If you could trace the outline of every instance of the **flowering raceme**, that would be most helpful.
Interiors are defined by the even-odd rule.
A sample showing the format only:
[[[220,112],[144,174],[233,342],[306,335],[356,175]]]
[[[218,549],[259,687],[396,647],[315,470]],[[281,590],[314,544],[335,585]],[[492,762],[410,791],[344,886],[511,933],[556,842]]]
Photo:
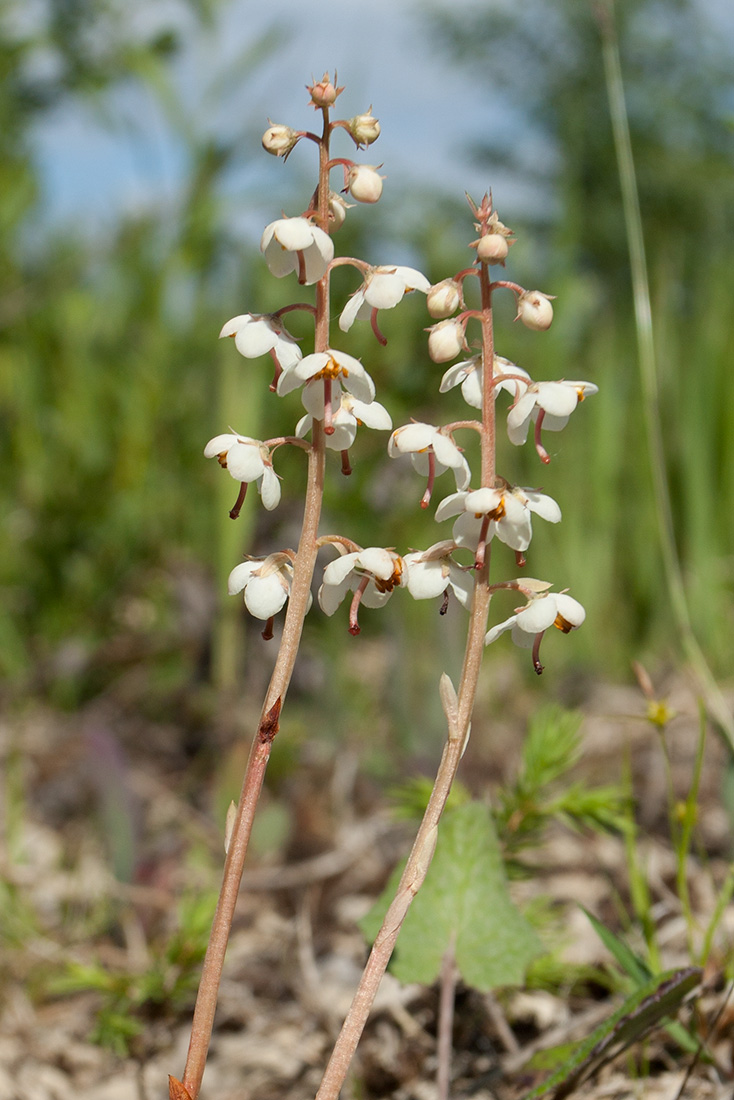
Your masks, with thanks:
[[[553,625],[566,635],[584,622],[584,607],[565,592],[550,593],[551,584],[531,579],[494,580],[509,556],[503,546],[490,546],[494,537],[514,552],[514,569],[522,568],[532,539],[532,516],[557,524],[562,519],[559,504],[537,488],[519,488],[501,474],[502,453],[498,453],[497,394],[508,392],[507,433],[512,444],[524,444],[533,423],[535,448],[544,463],[549,460],[539,441],[542,428],[561,430],[580,401],[598,391],[591,382],[540,381],[495,352],[493,295],[512,293],[518,320],[540,333],[553,322],[552,296],[525,289],[504,276],[493,281],[491,268],[506,263],[516,234],[500,222],[489,192],[478,204],[468,199],[476,231],[460,271],[433,284],[415,267],[374,265],[354,256],[336,256],[332,236],[351,214],[345,193],[363,205],[378,202],[384,187],[379,165],[363,165],[331,153],[332,138],[346,136],[358,149],[376,142],[381,128],[370,109],[343,120],[331,116],[343,88],[327,73],[307,87],[320,125],[302,129],[271,122],[262,139],[265,150],[284,162],[298,143],[300,156],[317,146],[316,180],[297,216],[282,216],[265,227],[259,247],[273,276],[297,275],[299,299],[272,313],[246,312],[232,317],[220,330],[248,360],[270,355],[277,369],[269,387],[282,399],[298,391],[304,409],[294,433],[262,441],[230,431],[212,437],[204,448],[241,486],[231,517],[238,516],[248,485],[255,482],[266,510],[275,509],[282,493],[271,455],[287,444],[305,455],[306,476],[302,524],[296,550],[282,549],[240,562],[229,575],[228,593],[241,594],[248,612],[266,623],[262,638],[273,638],[273,617],[285,608],[285,620],[227,846],[223,885],[206,956],[183,1081],[170,1077],[170,1094],[198,1098],[236,897],[265,766],[296,663],[319,555],[327,546],[339,554],[325,566],[317,597],[321,610],[331,617],[349,596],[348,631],[359,635],[359,607],[381,608],[399,588],[418,600],[439,599],[441,615],[454,597],[468,617],[462,672],[456,689],[444,672],[439,691],[447,721],[447,739],[437,780],[387,920],[375,941],[366,971],[318,1094],[337,1098],[379,978],[385,970],[403,918],[428,869],[443,809],[467,744],[484,648],[508,631],[517,645],[531,650],[536,672],[543,672],[538,653],[544,633]],[[452,537],[404,554],[389,546],[361,546],[346,533],[320,534],[325,486],[334,451],[341,452],[341,471],[350,474],[350,451],[360,426],[386,431],[393,429],[390,414],[375,398],[375,383],[359,358],[332,346],[336,316],[340,332],[349,334],[356,320],[369,319],[376,340],[387,343],[377,324],[378,310],[395,308],[411,290],[425,295],[429,318],[427,353],[432,362],[447,365],[439,386],[441,394],[460,386],[463,400],[480,415],[440,425],[414,419],[392,431],[387,447],[389,457],[407,456],[428,482],[420,506],[429,505],[436,477],[451,469],[457,490],[438,503],[436,521],[452,520]],[[334,301],[332,271],[338,264],[357,268],[363,281],[346,302]],[[501,589],[520,592],[527,603],[490,628],[490,610]],[[285,327],[282,317],[300,309],[304,348]],[[343,172],[343,193],[333,191],[335,171]],[[423,377],[422,366],[411,376],[411,386]]]

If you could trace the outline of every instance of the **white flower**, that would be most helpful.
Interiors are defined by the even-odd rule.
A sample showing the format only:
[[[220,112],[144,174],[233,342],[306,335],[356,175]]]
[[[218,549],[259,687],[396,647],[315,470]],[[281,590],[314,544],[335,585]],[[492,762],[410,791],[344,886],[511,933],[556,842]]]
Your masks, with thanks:
[[[363,284],[349,299],[340,316],[339,326],[342,331],[348,331],[355,320],[369,318],[374,311],[393,308],[401,301],[405,293],[417,289],[425,294],[430,286],[428,279],[419,271],[411,267],[397,266],[381,266],[370,268]]]
[[[536,421],[540,427],[553,431],[562,431],[575,407],[588,396],[598,393],[598,387],[592,383],[581,381],[562,380],[555,381],[531,383],[509,411],[507,423],[509,440],[516,445],[521,445],[526,441],[530,423]]]
[[[443,376],[440,387],[442,393],[460,384],[464,399],[471,407],[482,408],[483,400],[482,358],[479,353],[468,360],[451,366]],[[500,391],[507,390],[515,399],[524,392],[530,382],[530,376],[524,370],[502,356],[494,356],[493,373],[495,379],[504,375],[519,375],[521,378],[509,378],[496,382],[493,388],[496,397]]]
[[[243,487],[255,481],[266,510],[273,510],[279,503],[281,494],[279,480],[273,469],[269,448],[260,441],[230,433],[225,433],[217,436],[210,440],[205,447],[204,454],[207,458],[217,456],[220,465],[227,470],[234,479],[242,483]],[[239,512],[244,496],[242,491],[234,510],[234,519]]]
[[[389,430],[393,425],[388,411],[378,402],[365,403],[342,390],[338,382],[333,382],[332,387],[332,405],[331,424],[334,432],[325,436],[326,447],[340,451],[348,450],[355,441],[358,426],[362,425],[379,430]],[[295,434],[300,438],[304,437],[312,427],[314,418],[324,419],[324,406],[323,387],[317,382],[306,383],[302,396],[303,402],[309,413],[298,422]]]
[[[379,137],[381,130],[379,122],[372,114],[372,108],[371,105],[368,111],[349,120],[346,127],[358,147],[372,144]]]
[[[276,315],[263,315],[243,314],[230,319],[221,329],[219,337],[232,337],[238,351],[247,358],[256,358],[272,351],[283,369],[295,364],[302,356],[301,350],[294,339]]]
[[[386,603],[395,587],[402,585],[403,559],[394,551],[379,547],[369,547],[358,551],[345,554],[329,563],[324,570],[323,581],[318,593],[318,601],[323,611],[329,616],[333,615],[349,591],[354,591],[350,612],[349,633],[356,635],[360,630],[356,616],[360,602],[371,608],[381,607]]]
[[[451,556],[457,545],[450,539],[435,544],[424,551],[411,552],[403,556],[404,570],[403,583],[415,599],[425,599],[434,598],[444,593],[450,587],[461,604],[466,608],[470,606],[474,588],[474,581],[471,573],[454,562]]]
[[[344,352],[331,349],[322,352],[312,353],[282,372],[278,382],[277,391],[279,395],[283,395],[314,379],[323,379],[331,382],[338,380],[345,389],[361,401],[369,404],[374,398],[374,385],[371,378],[364,369],[360,361]]]
[[[532,291],[525,291],[517,297],[517,314],[515,320],[520,319],[525,326],[536,331],[543,331],[548,329],[552,323],[553,317],[553,308],[551,304],[553,297],[536,290]]]
[[[438,319],[450,317],[462,303],[461,286],[455,279],[448,278],[430,287],[427,293],[427,308],[431,317]]]
[[[424,506],[429,503],[434,477],[451,468],[454,472],[457,489],[466,489],[471,479],[471,472],[464,456],[451,437],[450,433],[445,433],[442,429],[426,423],[414,422],[394,430],[388,444],[388,452],[391,457],[401,454],[409,454],[417,471],[430,479]]]
[[[354,204],[349,204],[337,192],[329,191],[329,212],[332,227],[334,231],[338,230],[344,224],[347,210],[353,208]]]
[[[456,357],[466,346],[464,327],[459,319],[446,319],[429,328],[428,351],[432,360],[438,363],[447,361]]]
[[[264,230],[260,247],[271,273],[277,277],[283,277],[294,271],[298,274],[300,281],[308,285],[318,282],[323,276],[334,255],[334,246],[328,234],[303,217],[281,219],[269,224]]]
[[[512,640],[519,647],[533,650],[533,662],[535,670],[539,675],[544,670],[539,659],[539,646],[544,632],[553,625],[566,634],[582,625],[585,619],[585,610],[579,602],[564,593],[556,594],[541,590],[548,587],[544,582],[534,582],[528,579],[517,583],[524,588],[536,589],[528,594],[529,600],[528,604],[504,621],[491,628],[485,636],[485,645],[490,644],[506,631],[511,630]]]
[[[275,124],[271,121],[268,129],[262,137],[263,148],[269,153],[278,157],[282,156],[287,157],[301,136],[300,134],[287,125]]]
[[[453,528],[453,537],[457,544],[477,551],[480,545],[486,545],[496,533],[501,542],[520,552],[528,548],[532,536],[531,513],[535,513],[545,520],[555,523],[561,520],[561,512],[559,506],[552,498],[537,491],[507,485],[499,488],[482,488],[472,491],[453,494],[442,501],[436,510],[436,520],[441,521],[454,515],[458,516]]]
[[[381,196],[383,188],[382,181],[385,177],[380,176],[377,170],[377,166],[361,165],[353,164],[349,170],[346,179],[346,187],[350,192],[353,198],[359,202],[366,203],[376,203]]]
[[[228,584],[228,591],[231,596],[244,590],[244,601],[247,608],[253,616],[265,620],[269,619],[282,609],[290,593],[293,571],[291,555],[279,552],[264,558],[252,558],[236,566],[229,575]]]

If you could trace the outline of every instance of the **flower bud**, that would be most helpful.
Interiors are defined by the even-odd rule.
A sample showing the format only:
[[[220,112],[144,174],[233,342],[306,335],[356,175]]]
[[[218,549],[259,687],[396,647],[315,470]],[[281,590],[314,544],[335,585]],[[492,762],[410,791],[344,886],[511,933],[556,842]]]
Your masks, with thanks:
[[[381,196],[383,187],[382,182],[383,178],[378,173],[377,166],[361,165],[352,165],[348,173],[347,182],[347,189],[358,202],[367,203],[376,203]]]
[[[336,192],[330,191],[329,196],[329,212],[331,221],[332,231],[338,230],[344,224],[347,209],[352,208],[354,204],[349,204]]]
[[[427,306],[430,316],[436,318],[447,318],[456,311],[461,302],[461,292],[459,284],[453,279],[446,279],[431,287],[427,293]]]
[[[262,138],[262,146],[269,153],[275,156],[286,156],[293,148],[301,136],[289,126],[272,123]]]
[[[429,329],[428,351],[432,360],[438,363],[445,362],[454,358],[459,354],[465,346],[464,329],[461,322],[454,319],[440,321]]]
[[[478,239],[472,246],[476,248],[478,260],[490,264],[503,264],[508,255],[510,244],[514,243],[501,234],[491,232]]]
[[[311,96],[311,104],[317,109],[331,107],[335,102],[338,95],[343,91],[343,87],[338,88],[332,83],[328,72],[325,72],[321,80],[312,86],[306,86]]]
[[[547,330],[551,325],[553,318],[553,309],[551,302],[554,296],[549,296],[539,291],[526,291],[519,295],[517,301],[517,315],[515,320],[519,319],[528,328],[539,331]]]
[[[372,107],[370,107],[368,112],[354,117],[348,121],[347,126],[348,130],[355,142],[359,146],[371,145],[379,137],[381,130],[380,125],[378,120],[372,116]]]

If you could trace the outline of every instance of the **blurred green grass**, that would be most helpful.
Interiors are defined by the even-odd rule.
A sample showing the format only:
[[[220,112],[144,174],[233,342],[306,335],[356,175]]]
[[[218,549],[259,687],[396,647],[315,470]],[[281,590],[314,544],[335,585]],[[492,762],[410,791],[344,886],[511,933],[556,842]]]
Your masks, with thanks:
[[[143,661],[151,673],[230,684],[242,671],[242,607],[223,596],[225,575],[246,551],[260,555],[296,542],[303,456],[278,452],[275,467],[284,477],[284,504],[269,516],[250,498],[237,524],[226,518],[237,486],[201,455],[207,438],[229,427],[262,438],[291,431],[302,411],[296,395],[282,402],[267,391],[271,364],[241,360],[230,341],[216,342],[220,325],[235,313],[279,308],[299,294],[293,281],[271,279],[255,246],[248,250],[226,233],[229,204],[223,197],[228,156],[205,139],[190,138],[189,168],[176,209],[121,216],[102,238],[91,240],[72,230],[31,230],[38,219],[39,178],[27,147],[32,114],[12,78],[3,83],[4,156],[0,165],[0,450],[2,507],[0,669],[10,697],[38,694],[72,706],[100,691],[131,662]],[[508,276],[558,295],[556,323],[548,334],[531,334],[512,324],[512,301],[499,302],[497,348],[537,378],[584,378],[599,384],[600,394],[582,405],[563,434],[550,437],[552,465],[542,468],[530,445],[521,452],[502,440],[499,470],[515,483],[542,487],[560,502],[565,519],[556,529],[537,522],[527,571],[570,591],[588,607],[584,630],[548,645],[547,659],[558,670],[582,668],[605,675],[626,675],[632,658],[662,664],[680,659],[662,574],[644,433],[631,302],[618,271],[579,262],[578,233],[595,215],[593,191],[540,230],[520,213],[511,220],[520,238],[508,260]],[[677,542],[698,638],[718,675],[729,675],[734,600],[734,402],[732,281],[729,241],[714,216],[699,263],[690,262],[698,246],[686,226],[657,212],[650,252],[666,446]],[[347,483],[332,457],[323,526],[367,544],[424,547],[447,531],[417,507],[423,487],[409,468],[388,465],[383,437],[365,432],[355,447],[355,472]],[[467,414],[457,394],[438,398],[441,370],[426,358],[424,300],[416,294],[383,320],[388,346],[379,349],[367,328],[358,326],[338,344],[362,358],[397,425],[412,416],[442,422]],[[473,226],[466,206],[414,193],[401,247],[435,282],[466,266]],[[383,209],[360,210],[337,238],[337,250],[386,262],[400,216],[389,197]],[[404,638],[440,638],[436,609],[414,605],[400,592],[381,616],[365,614],[367,637]],[[324,620],[315,609],[308,630],[330,654],[344,645],[345,622]],[[213,601],[188,634],[182,627],[183,607],[193,580]],[[511,553],[500,546],[493,557],[503,578],[516,574]],[[17,75],[19,61],[6,41],[1,47],[6,73]],[[337,272],[337,295],[355,288],[344,273]],[[696,192],[696,178],[680,182],[687,199]],[[135,639],[128,649],[112,644],[122,635]],[[656,192],[651,175],[643,217]]]

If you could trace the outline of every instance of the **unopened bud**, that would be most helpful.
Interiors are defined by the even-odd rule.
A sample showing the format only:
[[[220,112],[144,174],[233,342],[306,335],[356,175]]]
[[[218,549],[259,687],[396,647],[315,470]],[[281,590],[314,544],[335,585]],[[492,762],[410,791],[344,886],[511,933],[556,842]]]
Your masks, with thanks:
[[[430,288],[427,293],[427,306],[430,316],[436,318],[447,318],[454,313],[461,303],[461,292],[459,284],[453,279],[446,279]]]
[[[384,177],[380,176],[377,170],[379,166],[357,165],[352,165],[349,171],[347,179],[347,189],[358,202],[367,203],[376,203],[381,196],[383,187],[382,181]]]
[[[465,347],[464,329],[461,322],[454,319],[442,321],[428,329],[429,333],[428,348],[429,355],[433,361],[439,363],[448,361],[458,356]]]
[[[381,130],[380,125],[378,120],[372,116],[372,107],[370,107],[368,112],[354,117],[348,121],[347,126],[349,132],[358,146],[370,145],[379,137]]]
[[[334,104],[338,95],[343,91],[343,87],[338,88],[332,83],[328,72],[325,72],[321,80],[312,86],[306,86],[311,96],[311,103],[317,109],[330,107]]]
[[[354,204],[349,204],[336,192],[330,191],[329,196],[329,211],[332,229],[334,231],[338,230],[344,223],[346,216],[346,211],[354,206]]]
[[[263,148],[269,153],[278,157],[288,155],[299,139],[300,135],[289,126],[272,123],[261,139]]]
[[[517,315],[515,320],[519,319],[528,328],[539,331],[547,330],[551,325],[553,318],[553,308],[551,304],[554,296],[549,296],[539,291],[526,291],[519,295],[517,301]]]
[[[477,240],[472,246],[476,248],[478,259],[486,264],[503,264],[508,254],[510,245],[515,242],[510,241],[504,236],[498,233],[488,233]]]

